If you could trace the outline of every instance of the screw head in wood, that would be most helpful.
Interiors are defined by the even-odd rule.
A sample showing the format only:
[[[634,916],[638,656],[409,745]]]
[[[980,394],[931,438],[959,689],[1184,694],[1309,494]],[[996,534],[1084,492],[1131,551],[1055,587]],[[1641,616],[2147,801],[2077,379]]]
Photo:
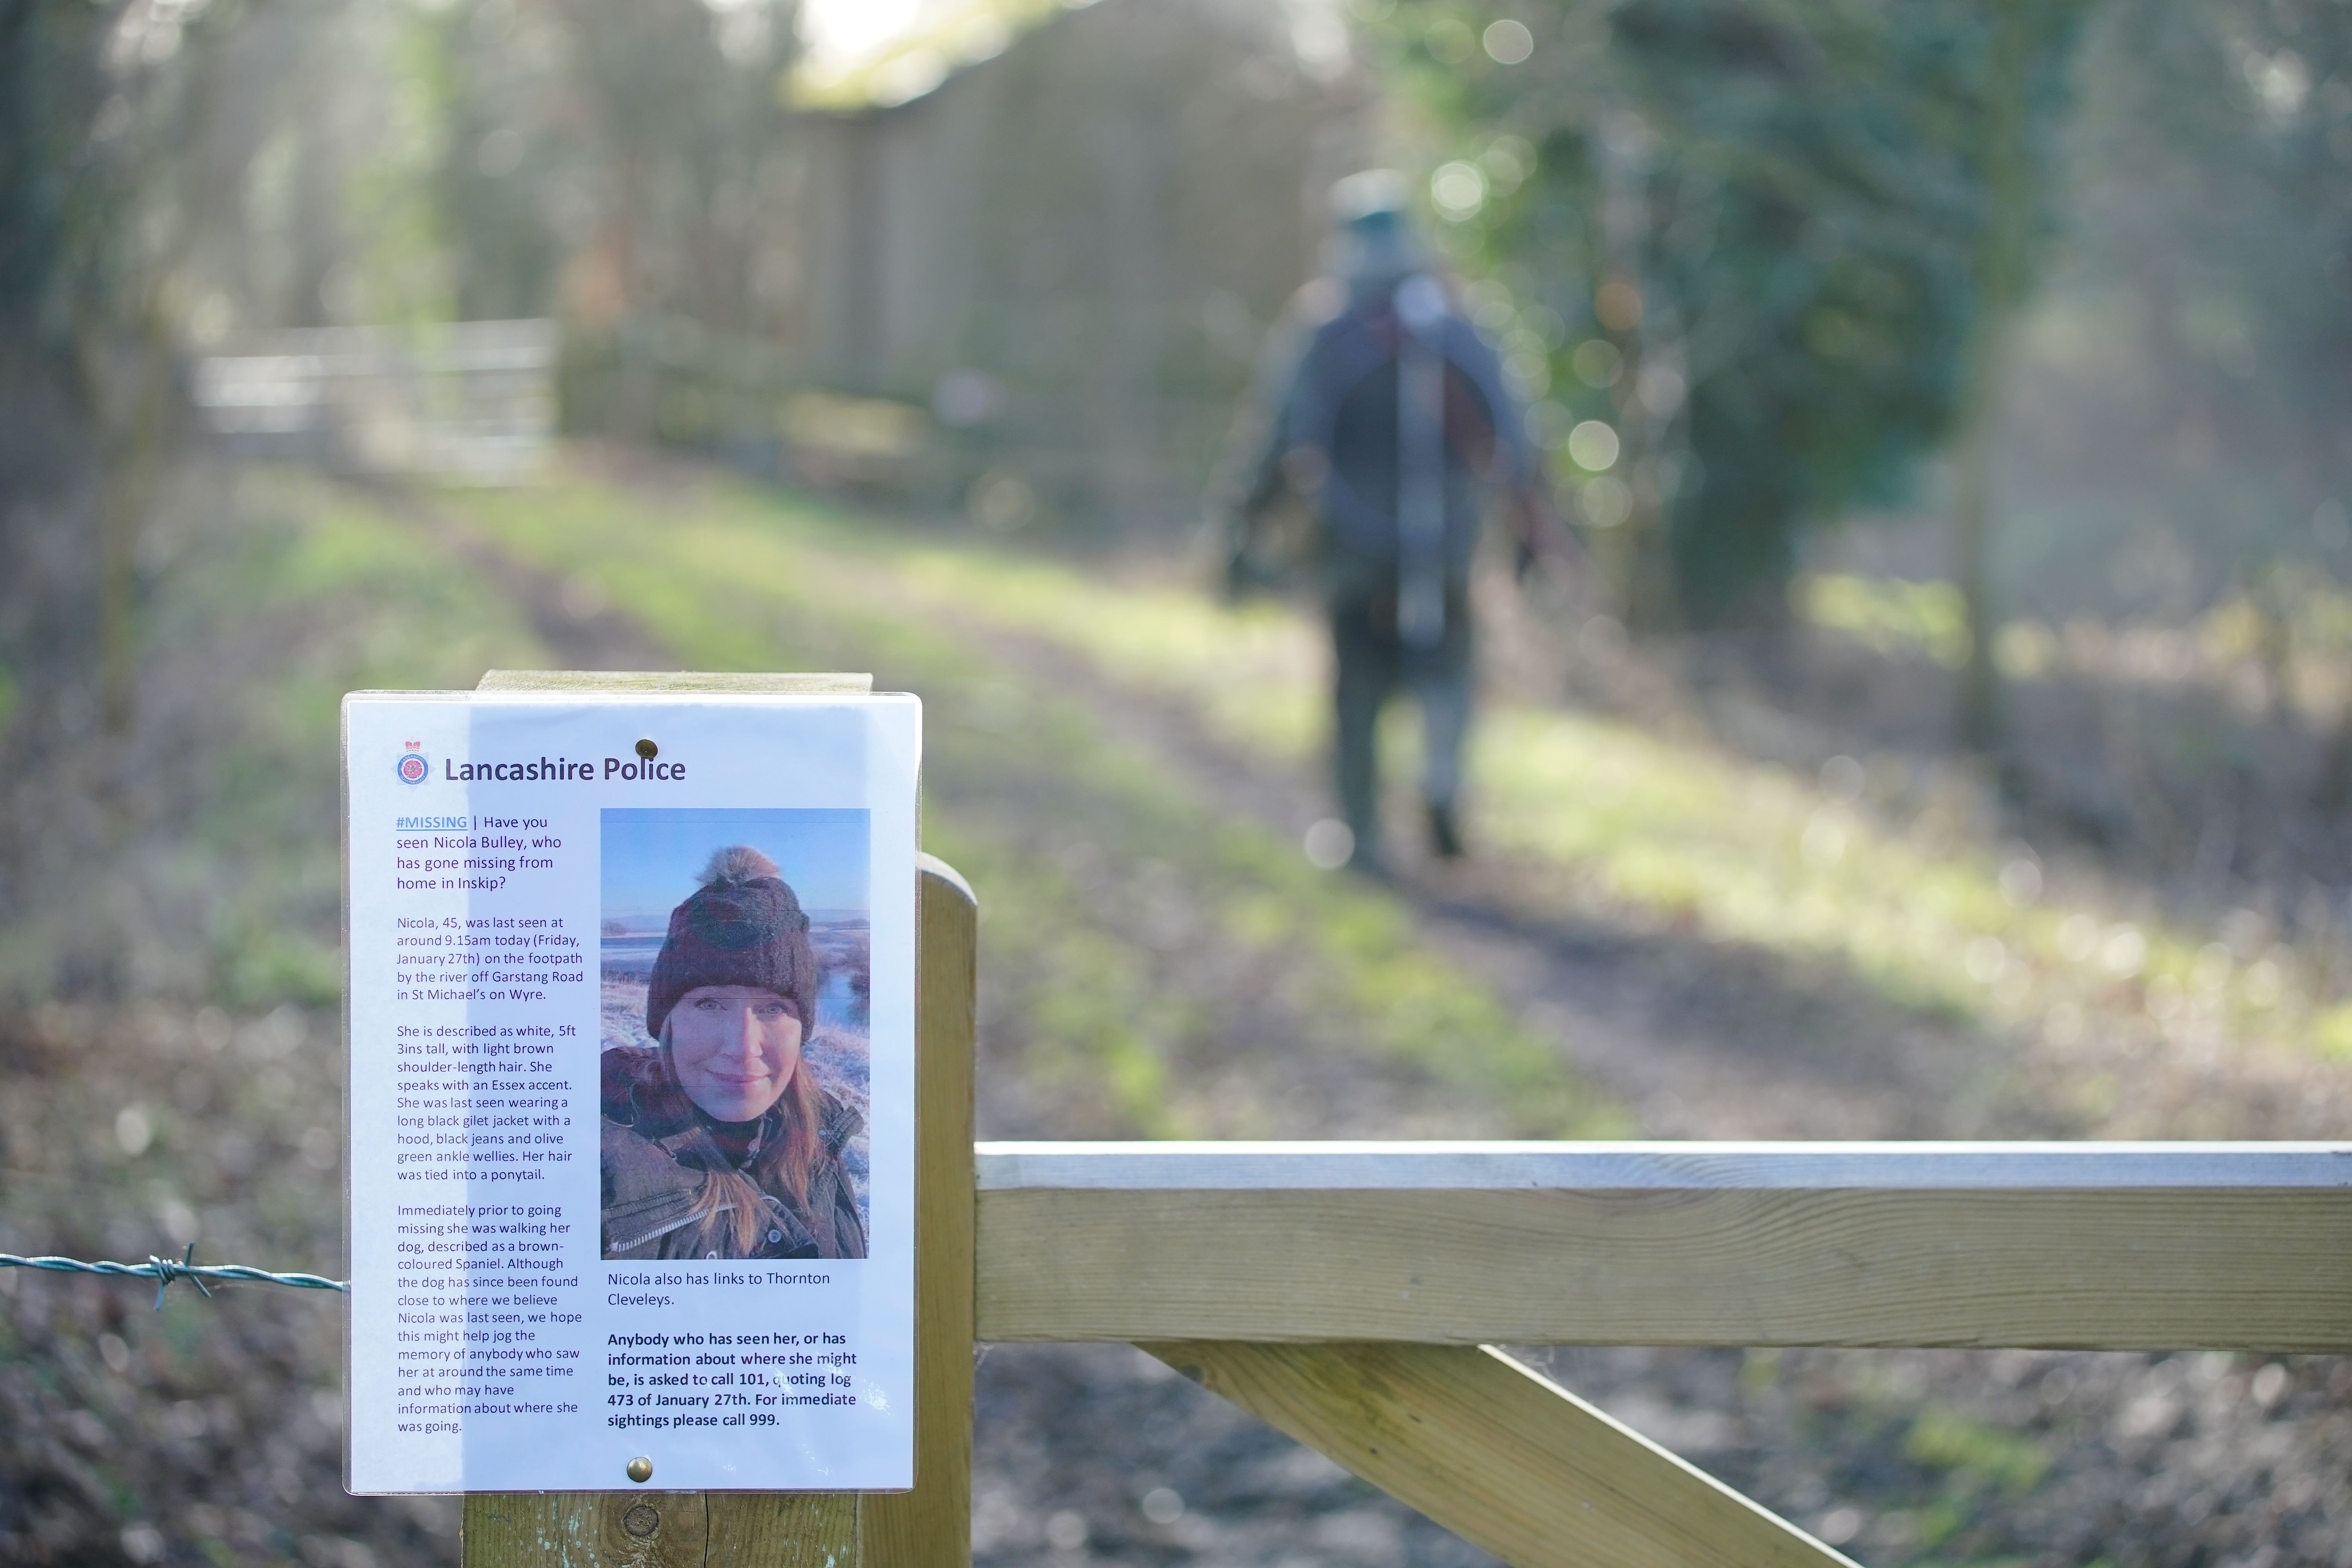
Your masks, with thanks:
[[[649,1505],[639,1504],[633,1506],[625,1512],[622,1522],[626,1532],[634,1538],[644,1540],[651,1537],[657,1531],[660,1517],[658,1511]]]
[[[631,1480],[641,1484],[650,1479],[653,1470],[652,1463],[648,1457],[639,1456],[629,1460],[625,1468],[625,1472]]]

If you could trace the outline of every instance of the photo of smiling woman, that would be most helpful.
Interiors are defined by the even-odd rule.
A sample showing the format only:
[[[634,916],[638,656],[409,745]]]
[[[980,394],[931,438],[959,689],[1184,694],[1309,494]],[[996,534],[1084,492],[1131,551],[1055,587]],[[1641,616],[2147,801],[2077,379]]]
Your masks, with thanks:
[[[604,1023],[602,1056],[602,1255],[608,1259],[854,1258],[866,1257],[863,1031],[856,1028],[866,959],[863,911],[827,911],[822,959],[809,912],[774,858],[755,846],[737,842],[712,849],[686,897],[670,910],[649,968],[642,964],[652,934],[608,913],[604,933]],[[673,850],[680,824],[667,822],[635,838]],[[631,837],[606,822],[607,852]],[[724,813],[733,818],[798,814]]]

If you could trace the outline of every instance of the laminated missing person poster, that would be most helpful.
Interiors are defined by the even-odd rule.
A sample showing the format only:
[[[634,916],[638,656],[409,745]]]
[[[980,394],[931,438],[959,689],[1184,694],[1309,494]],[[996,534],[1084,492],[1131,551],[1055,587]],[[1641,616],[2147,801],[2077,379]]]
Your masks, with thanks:
[[[902,1490],[912,1482],[915,911],[919,705],[908,696],[519,692],[354,693],[344,704],[349,1140],[348,1487],[355,1493],[612,1489]]]

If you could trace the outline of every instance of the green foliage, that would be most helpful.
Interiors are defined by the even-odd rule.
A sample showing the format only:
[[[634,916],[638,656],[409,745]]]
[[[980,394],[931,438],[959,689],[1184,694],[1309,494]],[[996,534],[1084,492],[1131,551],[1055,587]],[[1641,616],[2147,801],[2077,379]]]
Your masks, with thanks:
[[[2312,1032],[2316,1050],[2323,1058],[2334,1061],[2352,1063],[2352,1004],[2340,1004],[2325,1011],[2315,1020]]]
[[[1986,1424],[1949,1408],[1931,1406],[1917,1417],[1904,1443],[1905,1455],[1917,1463],[1951,1473],[1953,1482],[1969,1491],[1995,1488],[2018,1495],[2031,1490],[2046,1474],[2051,1459],[2040,1444]]]
[[[5,0],[0,8],[0,330],[13,340],[60,326],[55,309],[64,265],[81,237],[76,219],[87,217],[94,190],[76,184],[76,173],[104,89],[98,57],[109,19],[103,9],[79,0]]]
[[[1959,593],[1948,583],[1874,579],[1849,574],[1825,574],[1810,577],[1797,585],[1798,612],[1807,623],[1853,637],[1885,658],[1922,653],[1948,668],[1958,668],[1968,658],[1969,640]]]
[[[1768,9],[1720,0],[1630,0],[1608,12],[1546,0],[1517,10],[1533,30],[1534,54],[1521,64],[1459,47],[1488,24],[1485,10],[1435,3],[1396,6],[1376,28],[1415,79],[1436,142],[1467,152],[1492,198],[1441,209],[1454,248],[1510,286],[1481,316],[1508,334],[1515,300],[1556,324],[1551,361],[1521,381],[1560,388],[1551,430],[1593,417],[1618,427],[1627,456],[1611,478],[1632,504],[1584,509],[1596,525],[1629,527],[1635,611],[1706,624],[1779,613],[1798,533],[1851,505],[1899,495],[1916,460],[1946,435],[1959,407],[1970,337],[1995,286],[2001,107],[2015,107],[2030,206],[2043,201],[2080,1],[2042,7],[1936,3],[1862,8],[1813,0]]]
[[[579,150],[558,134],[561,103],[551,80],[562,41],[551,7],[464,5],[419,10],[410,21],[403,71],[430,107],[438,140],[432,166],[419,184],[446,246],[454,306],[459,320],[499,320],[553,314],[564,248],[552,219],[552,207],[577,189]]]

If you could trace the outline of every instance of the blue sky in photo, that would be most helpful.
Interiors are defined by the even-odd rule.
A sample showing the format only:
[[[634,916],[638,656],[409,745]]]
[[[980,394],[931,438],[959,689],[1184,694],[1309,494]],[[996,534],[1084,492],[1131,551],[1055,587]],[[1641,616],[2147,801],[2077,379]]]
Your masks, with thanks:
[[[698,886],[697,875],[718,847],[747,844],[772,858],[806,910],[868,911],[868,812],[858,809],[604,808],[602,813],[602,910],[604,920],[624,920],[633,926],[666,924],[668,912]]]

